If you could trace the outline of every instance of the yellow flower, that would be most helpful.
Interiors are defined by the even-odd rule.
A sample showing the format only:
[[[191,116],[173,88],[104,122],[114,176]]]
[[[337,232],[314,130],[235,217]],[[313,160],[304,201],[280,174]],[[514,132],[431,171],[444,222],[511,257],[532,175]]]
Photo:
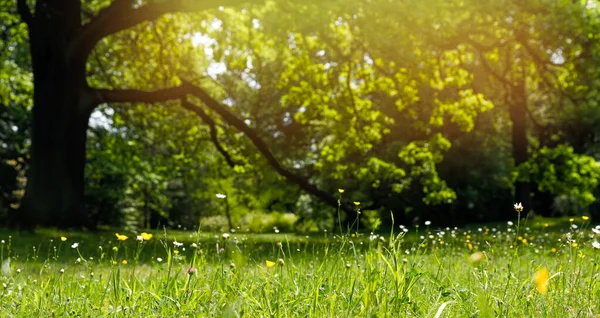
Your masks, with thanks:
[[[556,253],[557,251],[557,249],[556,248],[552,248],[551,251],[551,252]]]
[[[522,243],[525,244],[527,243],[527,239],[523,238],[525,239],[522,239]]]
[[[112,261],[112,264],[115,265],[118,263],[116,261]]]
[[[122,264],[125,265],[129,264],[128,263],[128,261],[126,260],[122,260]]]
[[[60,240],[61,238],[61,242],[62,240],[63,242],[67,240],[67,237],[61,236]]]
[[[144,241],[147,241],[151,239],[153,235],[149,233],[144,232],[140,235]]]
[[[541,269],[537,271],[534,275],[534,280],[536,287],[537,291],[542,294],[546,293],[548,289],[550,276],[549,277],[549,272],[547,268],[541,268]]]
[[[573,242],[572,245],[572,247],[577,248],[578,247],[578,243],[577,242]]]
[[[582,219],[585,221],[589,220],[589,217],[587,216],[582,216]]]
[[[573,222],[574,220],[574,218],[570,218],[569,221],[569,222]]]
[[[175,255],[179,254],[179,251],[178,250],[174,250],[174,254],[177,254]]]
[[[546,223],[545,222],[544,227],[549,227],[549,225],[550,224]]]
[[[357,206],[361,205],[360,204],[360,202],[352,202]]]
[[[468,246],[469,250],[472,250],[473,248],[472,244],[470,243],[468,243]]]
[[[116,236],[119,241],[124,241],[128,239],[128,237],[124,235],[120,235],[119,233],[116,233]]]
[[[268,260],[266,260],[266,267],[269,268],[270,268],[276,265],[276,263]]]
[[[340,193],[344,193],[345,190],[343,189],[338,189],[339,194]]]

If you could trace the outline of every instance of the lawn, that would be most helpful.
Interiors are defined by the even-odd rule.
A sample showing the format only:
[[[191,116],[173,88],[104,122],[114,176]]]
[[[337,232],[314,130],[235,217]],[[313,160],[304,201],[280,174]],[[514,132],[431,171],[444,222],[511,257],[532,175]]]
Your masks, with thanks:
[[[254,317],[352,317],[600,317],[600,232],[600,227],[580,217],[562,222],[540,219],[512,223],[490,224],[465,228],[438,228],[431,224],[408,228],[397,225],[389,232],[373,234],[332,231],[309,235],[290,234],[204,233],[173,231],[146,231],[153,236],[134,233],[73,233],[41,229],[36,235],[0,231],[0,257],[3,263],[0,290],[0,316],[28,316],[32,317],[65,316],[95,317],[108,316],[157,317],[239,316]]]

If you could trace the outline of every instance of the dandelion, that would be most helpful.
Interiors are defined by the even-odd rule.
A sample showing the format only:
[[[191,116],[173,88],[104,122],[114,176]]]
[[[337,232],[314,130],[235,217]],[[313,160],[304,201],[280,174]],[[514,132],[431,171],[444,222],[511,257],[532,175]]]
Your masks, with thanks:
[[[514,206],[514,210],[519,213],[523,211],[523,208],[522,203],[518,202],[520,203],[515,203]]]
[[[65,241],[67,240],[67,237],[62,236],[61,235],[60,240],[64,242]]]
[[[535,273],[533,278],[536,286],[537,291],[542,294],[546,293],[548,289],[550,276],[549,275],[549,271],[548,269],[544,267],[539,270]]]
[[[556,253],[557,251],[557,249],[556,248],[552,248],[551,251],[552,253]]]
[[[79,244],[77,243],[73,243],[71,246],[71,248],[76,249],[78,248]]]
[[[276,263],[268,260],[266,260],[266,267],[269,268],[270,268],[276,265]]]
[[[341,194],[345,192],[345,190],[343,189],[338,189],[338,192]]]
[[[225,199],[226,197],[226,195],[221,193],[217,193],[216,196],[217,198],[221,199]]]
[[[120,235],[119,233],[116,233],[117,240],[122,241],[124,241],[128,239],[128,237],[124,235]]]

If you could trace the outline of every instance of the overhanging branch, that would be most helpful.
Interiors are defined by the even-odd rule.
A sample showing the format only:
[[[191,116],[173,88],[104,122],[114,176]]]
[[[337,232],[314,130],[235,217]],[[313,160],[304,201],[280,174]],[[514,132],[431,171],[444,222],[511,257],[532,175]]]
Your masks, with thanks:
[[[137,102],[144,103],[154,103],[180,99],[186,95],[186,87],[182,86],[177,86],[170,88],[148,91],[133,89],[94,89],[95,105],[102,103],[133,103]]]
[[[200,99],[204,105],[216,113],[227,123],[243,133],[248,138],[276,172],[287,180],[294,183],[309,194],[313,195],[325,203],[335,208],[339,207],[346,212],[349,220],[354,219],[357,215],[356,209],[346,204],[340,204],[334,196],[320,189],[305,178],[289,170],[282,165],[271,151],[269,147],[254,129],[249,126],[242,120],[229,111],[227,107],[213,98],[203,89],[185,81],[181,86],[152,91],[147,91],[131,89],[92,89],[96,100],[95,105],[102,103],[151,103],[162,102],[170,100],[180,100],[183,107],[194,112],[209,124],[214,122],[202,109],[186,101],[186,96],[191,95]]]
[[[168,13],[191,12],[196,12],[216,8],[222,6],[234,6],[239,4],[253,2],[263,2],[259,0],[222,0],[218,1],[212,0],[168,0],[150,4],[144,5],[138,8],[134,7],[135,0],[115,0],[108,6],[103,9],[88,23],[84,25],[82,30],[75,41],[75,45],[86,57],[91,51],[98,41],[112,34],[125,30],[142,23],[155,20]]]
[[[323,202],[333,207],[338,207],[338,199],[332,195],[320,189],[306,179],[294,173],[286,168],[281,164],[270,150],[268,146],[262,139],[254,129],[249,126],[242,120],[238,118],[228,110],[226,106],[213,99],[208,93],[201,88],[188,82],[184,82],[183,86],[187,87],[188,93],[198,98],[209,108],[221,116],[223,120],[245,134],[251,141],[257,149],[263,156],[274,170],[289,181],[293,182],[305,191],[313,195],[318,198]],[[346,204],[339,207],[346,212],[350,218],[356,215],[356,210]]]

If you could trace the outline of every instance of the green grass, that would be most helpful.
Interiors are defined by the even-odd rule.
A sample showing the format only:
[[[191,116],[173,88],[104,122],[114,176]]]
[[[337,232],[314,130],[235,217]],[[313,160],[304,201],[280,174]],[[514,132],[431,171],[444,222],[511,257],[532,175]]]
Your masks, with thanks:
[[[579,218],[571,223],[540,219],[510,226],[505,223],[461,229],[422,226],[405,231],[396,226],[393,232],[374,234],[347,234],[340,236],[331,232],[308,236],[292,234],[254,234],[232,233],[228,239],[219,234],[172,231],[165,233],[154,231],[150,241],[138,242],[132,233],[126,241],[118,241],[114,233],[66,233],[50,230],[39,231],[35,236],[6,231],[0,232],[0,257],[4,264],[10,256],[10,270],[0,277],[0,316],[70,316],[91,317],[114,316],[151,317],[243,316],[252,317],[349,317],[354,316],[395,317],[595,317],[600,314],[600,251],[591,245],[600,238],[586,221]],[[549,269],[550,278],[547,293],[539,293],[533,277],[542,268]],[[177,248],[173,240],[184,244]],[[275,263],[272,267],[267,267],[267,261]]]

